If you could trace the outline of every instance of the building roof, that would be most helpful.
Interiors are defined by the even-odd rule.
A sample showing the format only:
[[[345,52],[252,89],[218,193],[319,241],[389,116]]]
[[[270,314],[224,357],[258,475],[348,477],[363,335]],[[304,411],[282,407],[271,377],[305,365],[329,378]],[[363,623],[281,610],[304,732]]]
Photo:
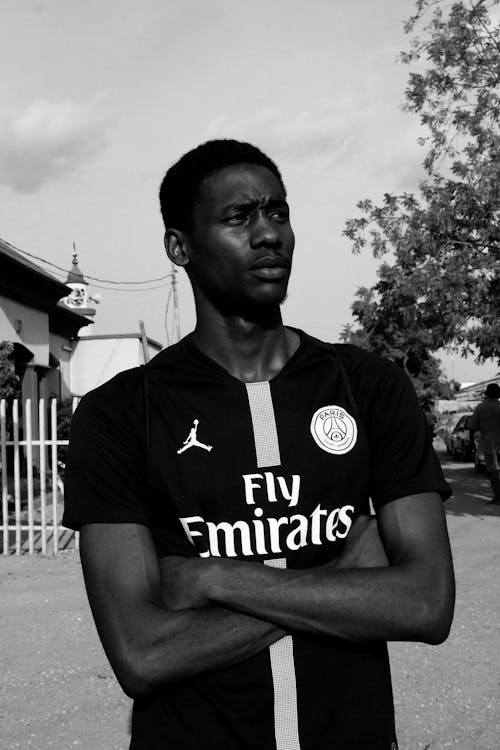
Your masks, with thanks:
[[[141,339],[142,337],[140,333],[129,333],[107,334],[92,334],[88,335],[84,334],[78,336],[78,340],[93,340],[106,339],[110,340],[125,339]],[[159,350],[163,350],[163,345],[157,341],[149,337],[146,337],[148,344]]]
[[[57,284],[62,288],[61,296],[68,294],[71,290],[63,283],[24,256],[22,252],[6,241],[0,238],[0,255],[10,259],[20,266],[23,266],[34,274]]]
[[[462,401],[477,398],[482,398],[488,384],[492,383],[496,383],[500,385],[500,371],[497,375],[486,380],[474,383],[461,388],[456,397],[458,401]]]
[[[5,240],[0,239],[0,294],[34,308],[48,312],[52,319],[57,322],[58,328],[60,322],[64,320],[64,329],[71,328],[73,337],[77,333],[78,329],[89,324],[90,320],[76,311],[69,315],[57,312],[62,306],[59,301],[70,294],[72,289],[25,257],[19,250]]]

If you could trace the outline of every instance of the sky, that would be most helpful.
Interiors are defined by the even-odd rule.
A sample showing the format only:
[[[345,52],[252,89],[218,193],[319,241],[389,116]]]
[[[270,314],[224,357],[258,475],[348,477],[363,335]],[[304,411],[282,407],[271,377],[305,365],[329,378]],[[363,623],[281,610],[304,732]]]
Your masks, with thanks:
[[[156,193],[164,173],[185,151],[212,137],[233,137],[253,142],[277,161],[286,183],[296,241],[294,268],[283,320],[325,340],[336,341],[345,324],[352,322],[350,310],[357,288],[375,283],[377,263],[368,252],[355,256],[342,232],[347,219],[357,216],[356,202],[367,197],[379,201],[383,193],[415,189],[422,175],[419,119],[401,110],[408,68],[397,62],[398,53],[409,45],[402,26],[415,7],[411,0],[273,0],[140,0],[0,0],[0,236],[11,244],[69,270],[75,241],[82,273],[102,279],[137,281],[161,278],[171,270],[163,249],[163,230]],[[90,284],[90,294],[101,293],[92,334],[137,332],[142,319],[148,335],[165,345],[172,322],[166,314],[169,280],[147,284],[147,291],[100,289],[97,282]],[[456,355],[443,358],[447,374],[462,381],[487,379],[499,370],[495,363],[480,368]],[[195,327],[194,306],[186,275],[177,273],[181,335]]]

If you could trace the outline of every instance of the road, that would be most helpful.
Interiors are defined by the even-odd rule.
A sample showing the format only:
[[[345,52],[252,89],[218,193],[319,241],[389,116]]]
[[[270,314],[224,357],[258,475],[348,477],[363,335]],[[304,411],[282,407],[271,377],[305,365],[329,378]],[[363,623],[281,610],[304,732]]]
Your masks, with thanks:
[[[111,672],[96,635],[86,601],[78,558],[71,551],[60,557],[5,557],[0,560],[1,661],[0,694],[0,733],[2,750],[27,749],[127,750],[130,702],[121,692]],[[451,633],[445,644],[435,647],[410,643],[390,643],[398,733],[400,750],[498,750],[500,744],[500,573],[499,569],[500,509],[484,502],[491,494],[487,478],[474,474],[472,464],[451,463],[441,451],[440,458],[455,495],[445,504],[455,563],[457,582],[457,609]]]

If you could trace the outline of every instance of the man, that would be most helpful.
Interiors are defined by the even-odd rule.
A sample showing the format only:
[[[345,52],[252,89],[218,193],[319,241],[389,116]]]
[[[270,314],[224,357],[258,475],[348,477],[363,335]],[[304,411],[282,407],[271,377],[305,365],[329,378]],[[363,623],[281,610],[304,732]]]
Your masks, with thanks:
[[[498,455],[500,454],[500,386],[496,383],[490,383],[485,390],[485,399],[477,405],[472,415],[469,426],[473,430],[480,430],[481,438],[485,456],[486,470],[489,475],[494,497],[487,502],[494,505],[500,505],[500,467]]]
[[[454,591],[452,564],[441,500],[450,494],[431,446],[427,426],[410,383],[395,365],[350,346],[327,345],[283,324],[279,307],[286,295],[294,244],[284,183],[275,163],[252,145],[229,140],[209,142],[183,156],[166,174],[160,192],[167,256],[189,274],[198,314],[195,331],[141,368],[124,372],[83,399],[74,417],[66,478],[66,525],[81,529],[81,554],[89,599],[104,648],[124,690],[134,698],[131,749],[254,750],[390,750],[397,748],[386,640],[399,639],[439,643],[447,636],[452,618]],[[369,520],[370,497],[377,512],[377,522]]]

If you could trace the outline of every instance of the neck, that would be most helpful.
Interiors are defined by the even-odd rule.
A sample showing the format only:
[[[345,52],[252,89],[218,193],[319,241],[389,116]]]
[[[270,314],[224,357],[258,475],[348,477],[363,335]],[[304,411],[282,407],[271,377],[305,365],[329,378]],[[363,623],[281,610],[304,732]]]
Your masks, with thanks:
[[[298,347],[300,340],[296,333],[284,327],[279,307],[264,310],[243,315],[229,315],[220,313],[212,309],[208,315],[205,309],[202,315],[198,313],[198,320],[193,336],[193,341],[200,350],[227,370],[230,374],[244,382],[268,381],[280,371]]]

